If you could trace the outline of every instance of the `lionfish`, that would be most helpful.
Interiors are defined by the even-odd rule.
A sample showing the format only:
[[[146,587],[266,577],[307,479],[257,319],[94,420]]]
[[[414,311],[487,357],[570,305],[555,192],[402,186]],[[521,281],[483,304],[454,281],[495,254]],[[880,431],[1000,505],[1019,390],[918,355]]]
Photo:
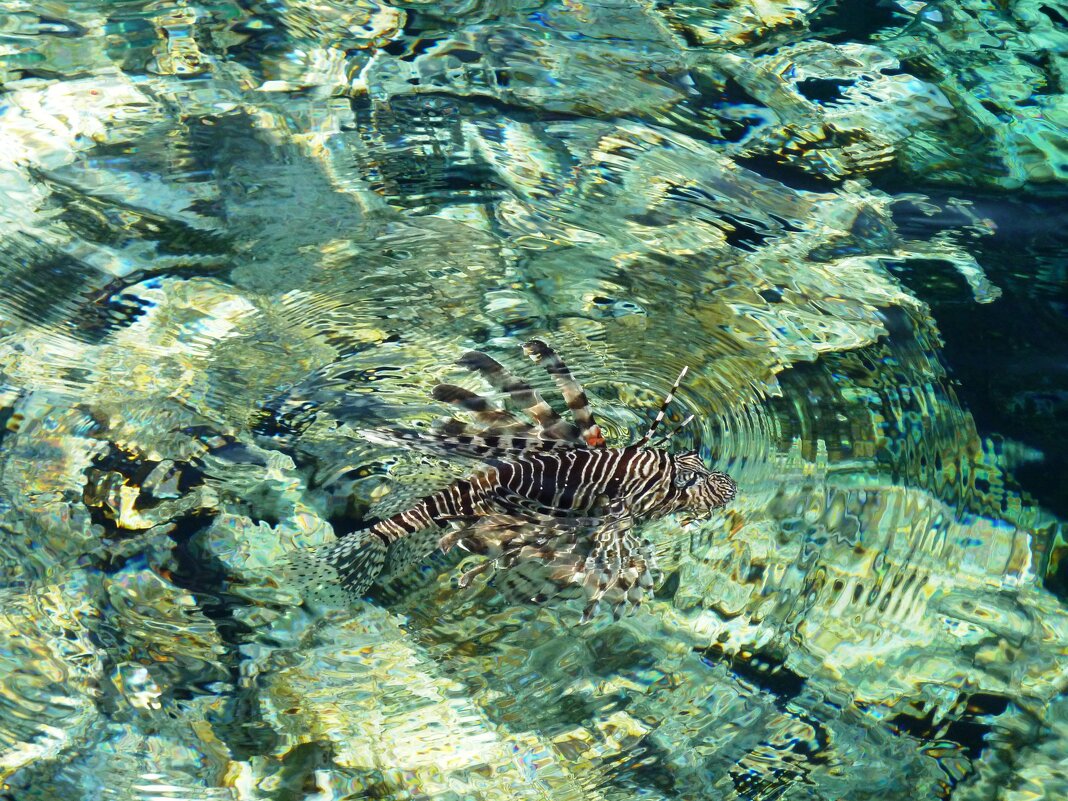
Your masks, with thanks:
[[[695,451],[672,453],[655,447],[654,437],[687,371],[683,369],[644,436],[626,447],[608,447],[589,405],[587,395],[560,357],[544,341],[532,340],[524,345],[525,353],[551,375],[574,421],[563,420],[532,386],[485,353],[470,350],[457,363],[479,375],[526,413],[529,421],[462,387],[443,383],[432,390],[435,399],[471,413],[478,427],[452,419],[436,431],[377,430],[362,432],[370,441],[479,460],[483,469],[425,497],[403,511],[346,535],[307,558],[291,563],[301,581],[320,587],[340,585],[350,596],[361,596],[383,569],[393,548],[407,538],[438,531],[437,546],[447,553],[454,545],[487,557],[483,563],[459,577],[459,585],[465,588],[476,574],[538,563],[545,569],[539,585],[527,592],[534,601],[543,601],[561,587],[578,586],[585,596],[584,622],[608,603],[617,617],[651,595],[659,574],[651,546],[635,534],[639,524],[677,512],[704,517],[733,500],[737,485],[727,474],[708,469]]]

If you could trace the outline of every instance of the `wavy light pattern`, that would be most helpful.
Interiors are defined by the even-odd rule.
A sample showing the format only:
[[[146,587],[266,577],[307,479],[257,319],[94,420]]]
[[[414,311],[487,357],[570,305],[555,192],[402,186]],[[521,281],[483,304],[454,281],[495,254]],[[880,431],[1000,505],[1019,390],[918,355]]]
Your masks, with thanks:
[[[1013,343],[1065,341],[1062,300],[1020,323],[1004,310],[1064,291],[1065,7],[1045,1],[668,3],[475,0],[432,2],[29,2],[0,1],[0,717],[2,792],[21,801],[52,799],[937,799],[1065,798],[1068,552],[1056,488],[1029,495],[1020,484],[1045,458],[1054,488],[1068,387],[1061,356]],[[322,543],[447,481],[461,469],[361,440],[360,427],[426,424],[444,411],[429,399],[436,382],[467,380],[452,363],[472,347],[521,367],[520,343],[534,335],[550,340],[588,387],[609,441],[633,441],[681,367],[691,373],[668,422],[697,417],[674,438],[738,480],[740,499],[709,521],[649,526],[667,578],[638,616],[577,626],[581,604],[532,605],[489,582],[457,590],[462,553],[390,573],[353,609],[309,610],[275,567],[286,552]],[[989,370],[989,414],[965,400]]]

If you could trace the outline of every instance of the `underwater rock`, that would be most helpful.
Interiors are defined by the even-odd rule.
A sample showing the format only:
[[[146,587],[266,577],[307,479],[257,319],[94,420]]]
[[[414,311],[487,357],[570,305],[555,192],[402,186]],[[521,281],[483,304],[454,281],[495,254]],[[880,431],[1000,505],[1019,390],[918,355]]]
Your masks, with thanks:
[[[956,116],[952,105],[936,87],[902,71],[899,62],[879,47],[854,43],[837,45],[816,41],[806,41],[782,48],[772,55],[756,57],[725,54],[712,57],[709,62],[772,111],[778,123],[756,129],[736,148],[739,155],[773,154],[781,162],[826,177],[837,179],[886,169],[898,157],[898,151],[914,146],[926,128],[940,128]]]
[[[262,676],[264,716],[282,735],[276,758],[283,763],[294,758],[302,744],[325,743],[332,753],[333,774],[347,777],[351,788],[392,796],[414,791],[430,796],[455,792],[474,798],[542,798],[547,791],[555,797],[587,798],[580,781],[553,753],[552,745],[524,733],[511,734],[498,728],[465,694],[463,686],[439,671],[434,662],[410,643],[398,620],[370,607],[358,620],[328,620],[306,633],[297,649],[290,651],[286,662]]]
[[[90,630],[90,619],[99,613],[78,594],[86,589],[75,582],[37,586],[28,594],[4,588],[4,609],[0,617],[0,670],[3,675],[3,712],[0,716],[0,773],[5,780],[20,768],[49,762],[78,749],[103,719],[95,701],[106,658],[94,643]]]
[[[687,95],[686,63],[666,37],[659,42],[646,42],[641,52],[631,53],[590,38],[575,42],[571,37],[538,27],[484,25],[467,31],[465,35],[441,41],[409,62],[381,56],[371,63],[361,76],[372,98],[391,101],[408,93],[448,93],[458,97],[486,96],[510,104],[541,109],[549,113],[578,114],[596,118],[648,112],[673,106]],[[582,72],[582,80],[560,80],[561,75],[574,75]],[[602,90],[608,80],[616,87],[610,94]]]

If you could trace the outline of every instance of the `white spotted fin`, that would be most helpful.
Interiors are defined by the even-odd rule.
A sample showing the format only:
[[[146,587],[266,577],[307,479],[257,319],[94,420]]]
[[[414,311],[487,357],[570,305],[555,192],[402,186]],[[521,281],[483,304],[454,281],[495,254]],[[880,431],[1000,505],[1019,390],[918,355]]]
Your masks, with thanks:
[[[386,561],[387,546],[379,536],[367,530],[347,534],[334,543],[296,551],[288,555],[282,564],[283,575],[299,590],[306,601],[324,602],[333,605],[344,605],[362,597],[383,569]]]
[[[481,436],[465,434],[452,435],[401,429],[362,429],[358,432],[367,441],[386,446],[417,450],[443,457],[461,456],[489,463],[518,458],[533,452],[549,452],[555,450],[568,450],[587,447],[583,442],[576,443],[566,440],[545,440],[515,435],[505,435]]]

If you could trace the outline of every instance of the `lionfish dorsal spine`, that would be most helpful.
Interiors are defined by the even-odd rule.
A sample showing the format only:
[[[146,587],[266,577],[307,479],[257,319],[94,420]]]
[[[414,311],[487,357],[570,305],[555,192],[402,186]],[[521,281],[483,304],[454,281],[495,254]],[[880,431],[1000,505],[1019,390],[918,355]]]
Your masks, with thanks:
[[[637,447],[643,447],[647,445],[662,422],[669,406],[673,401],[676,393],[681,385],[683,380],[688,372],[688,367],[684,366],[676,380],[663,401],[654,420],[647,431],[643,436],[635,445]]]
[[[524,344],[524,351],[536,363],[543,367],[555,382],[574,420],[580,438],[592,447],[603,447],[607,444],[590,408],[587,394],[558,354],[542,340],[533,339]]]
[[[489,400],[476,393],[456,385],[443,383],[434,387],[432,391],[433,398],[440,402],[452,404],[472,414],[478,422],[489,426],[489,430],[498,431],[525,432],[530,430],[530,426],[523,423],[510,412],[499,408]]]
[[[478,372],[494,389],[508,394],[513,402],[524,410],[542,430],[547,431],[566,425],[552,408],[529,383],[515,376],[497,361],[485,354],[477,351],[469,351],[462,356],[457,363],[469,370]]]

